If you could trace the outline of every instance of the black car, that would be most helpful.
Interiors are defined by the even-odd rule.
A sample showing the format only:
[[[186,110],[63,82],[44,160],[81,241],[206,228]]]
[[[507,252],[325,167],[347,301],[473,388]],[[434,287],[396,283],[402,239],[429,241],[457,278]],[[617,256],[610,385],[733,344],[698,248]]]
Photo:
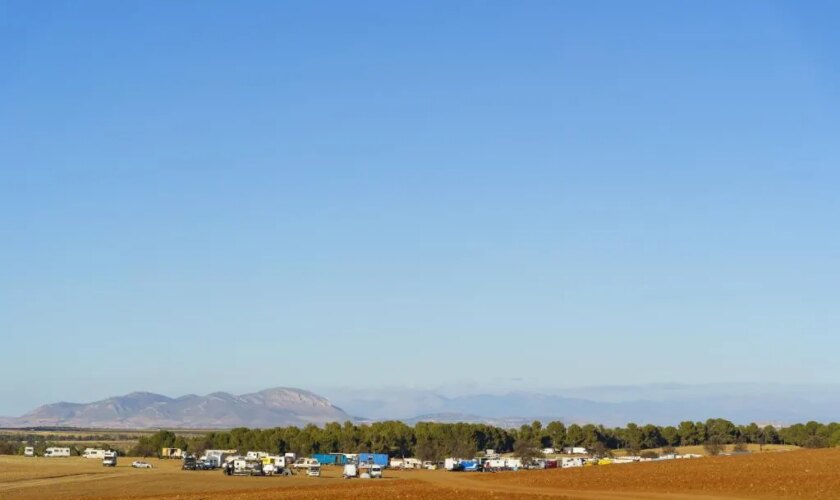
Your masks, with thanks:
[[[182,470],[195,470],[198,468],[197,461],[195,457],[191,455],[188,455],[183,458]]]

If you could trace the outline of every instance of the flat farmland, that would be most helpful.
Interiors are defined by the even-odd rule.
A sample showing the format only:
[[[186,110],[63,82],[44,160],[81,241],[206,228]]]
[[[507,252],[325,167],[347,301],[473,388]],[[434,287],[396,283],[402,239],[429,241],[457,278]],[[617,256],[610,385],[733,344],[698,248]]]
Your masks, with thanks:
[[[130,468],[131,459],[122,459],[117,468],[103,468],[98,461],[74,457],[61,459],[0,457],[0,499],[66,498],[189,499],[229,498],[247,500],[288,499],[436,499],[440,498],[477,499],[496,498],[547,499],[654,499],[817,498],[840,498],[840,449],[803,450],[619,465],[596,466],[577,469],[511,472],[490,474],[435,471],[387,471],[383,480],[342,480],[339,468],[324,467],[324,477],[226,477],[218,471],[181,471],[179,461],[149,460],[156,467],[148,471]]]

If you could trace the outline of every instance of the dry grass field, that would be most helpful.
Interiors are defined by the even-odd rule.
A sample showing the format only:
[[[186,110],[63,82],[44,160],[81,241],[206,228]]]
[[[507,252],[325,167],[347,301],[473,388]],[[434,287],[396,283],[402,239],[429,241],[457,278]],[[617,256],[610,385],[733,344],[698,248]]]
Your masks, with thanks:
[[[747,444],[747,450],[752,453],[765,452],[790,451],[799,449],[799,447],[792,445],[771,444],[769,445]],[[702,445],[695,445],[693,446],[684,446],[676,447],[677,453],[682,454],[694,454],[705,455],[706,451]],[[626,455],[625,450],[613,450],[614,456],[621,456]],[[724,445],[725,452],[731,452],[734,445]],[[660,448],[644,450],[651,451],[660,454],[664,451]]]
[[[840,449],[794,451],[591,467],[576,469],[510,472],[491,474],[436,471],[386,471],[386,478],[379,480],[342,480],[339,468],[324,467],[324,477],[227,477],[217,471],[181,471],[179,461],[150,460],[156,467],[150,470],[131,469],[129,459],[122,460],[117,468],[103,468],[98,461],[79,458],[49,459],[44,458],[0,457],[0,499],[83,498],[125,498],[198,500],[216,498],[251,500],[284,499],[437,499],[441,498],[474,499],[499,498],[542,499],[546,498],[686,500],[752,498],[840,498]]]

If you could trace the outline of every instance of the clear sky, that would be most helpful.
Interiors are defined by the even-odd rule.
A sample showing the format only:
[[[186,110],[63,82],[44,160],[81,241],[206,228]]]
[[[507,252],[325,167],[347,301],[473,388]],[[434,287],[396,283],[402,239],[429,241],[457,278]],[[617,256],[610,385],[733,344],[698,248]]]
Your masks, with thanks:
[[[665,382],[840,382],[840,223],[840,41],[833,2],[708,1],[660,2],[415,1],[405,2],[4,1],[0,7],[0,415],[18,414],[41,403],[65,400],[86,401],[142,389],[172,395],[273,387],[489,385],[515,380],[546,386]]]

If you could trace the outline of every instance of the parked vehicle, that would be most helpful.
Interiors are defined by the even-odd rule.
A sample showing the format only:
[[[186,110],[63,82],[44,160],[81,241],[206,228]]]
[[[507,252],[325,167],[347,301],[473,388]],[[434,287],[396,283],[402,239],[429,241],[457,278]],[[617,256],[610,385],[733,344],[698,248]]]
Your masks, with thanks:
[[[291,469],[286,466],[286,458],[283,456],[270,455],[272,456],[263,457],[261,461],[263,465],[263,471],[265,475],[276,475],[280,474],[285,475],[292,475]]]
[[[150,469],[153,468],[152,464],[142,461],[135,461],[130,465],[134,468],[146,468]]]
[[[176,459],[180,459],[184,457],[183,449],[177,448],[162,448],[160,456],[162,458]]]
[[[371,465],[378,465],[383,468],[388,466],[389,462],[388,454],[372,453],[358,453],[358,463],[361,468],[367,468]]]
[[[194,455],[186,455],[183,459],[182,470],[197,470],[198,466],[196,458]]]
[[[424,461],[422,465],[424,469],[431,470],[435,470],[438,468],[438,464],[434,462],[430,461]]]
[[[44,457],[70,457],[70,448],[49,447],[45,450]]]
[[[245,458],[248,460],[260,460],[265,457],[269,456],[269,453],[260,451],[248,451],[246,454]]]
[[[231,474],[235,475],[256,476],[264,475],[262,462],[257,460],[249,460],[241,457],[235,459],[231,462],[232,468]]]
[[[358,466],[354,463],[348,463],[344,465],[343,476],[346,479],[354,478],[358,477]]]
[[[319,465],[312,465],[314,466],[310,466],[307,470],[307,476],[314,477],[320,477],[321,473],[321,466]]]
[[[24,452],[24,456],[29,457],[34,457],[35,455],[34,447],[25,447]]]
[[[456,458],[446,458],[444,462],[444,466],[445,470],[450,471],[464,471],[464,465],[467,461],[462,459]]]
[[[460,462],[461,470],[471,472],[481,471],[482,469],[481,464],[479,460],[463,460]]]
[[[314,466],[321,466],[319,461],[313,458],[300,458],[295,461],[292,467],[296,469],[307,469]]]
[[[206,450],[202,460],[204,463],[206,469],[215,469],[223,466],[227,458],[237,454],[237,450]]]
[[[82,457],[88,459],[102,459],[106,457],[107,450],[102,449],[90,448],[86,448],[82,454]]]
[[[102,461],[103,466],[111,467],[115,467],[117,464],[117,451],[110,450],[105,452]]]
[[[321,465],[344,465],[347,461],[345,455],[340,453],[330,453],[328,454],[314,454],[312,458],[318,460]]]
[[[382,467],[378,465],[374,465],[370,468],[369,472],[370,478],[374,479],[375,478],[382,478]]]

